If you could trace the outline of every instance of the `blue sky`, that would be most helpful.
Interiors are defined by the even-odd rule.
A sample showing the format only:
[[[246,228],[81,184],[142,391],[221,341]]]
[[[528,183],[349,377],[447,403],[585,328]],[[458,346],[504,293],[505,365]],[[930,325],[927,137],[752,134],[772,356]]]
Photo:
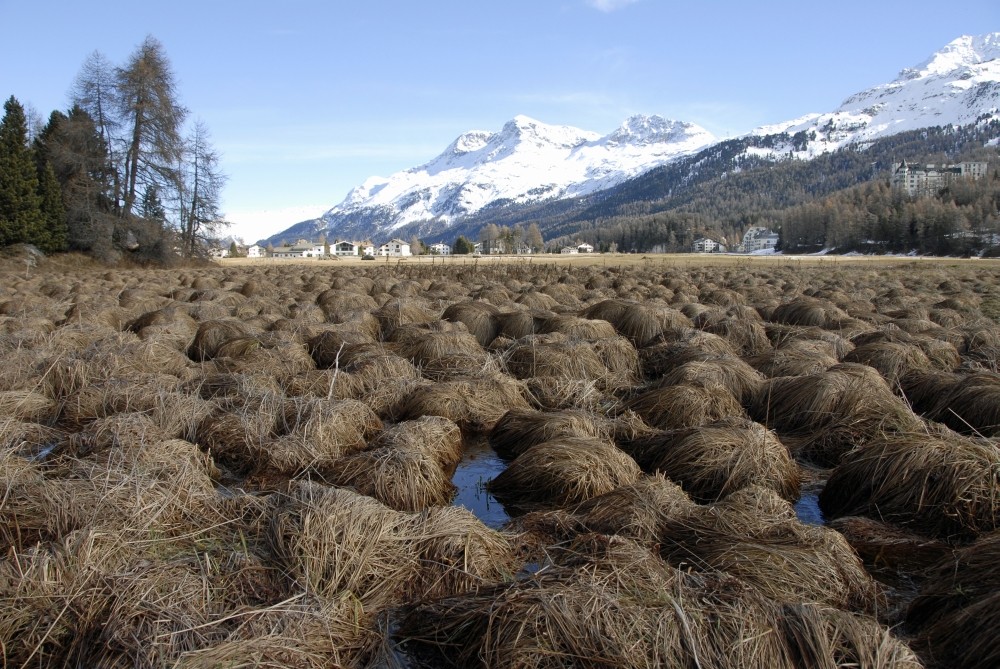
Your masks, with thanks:
[[[893,79],[902,68],[917,65],[957,36],[1000,31],[1000,4],[996,0],[937,2],[778,2],[630,0],[482,0],[323,2],[318,0],[137,2],[129,1],[28,3],[23,0],[0,0],[0,21],[6,27],[0,45],[0,97],[13,96],[45,117],[54,109],[68,108],[70,86],[88,55],[96,50],[120,65],[148,34],[162,42],[174,70],[182,103],[207,124],[229,179],[222,204],[235,232],[251,241],[336,206],[351,188],[373,175],[385,176],[432,159],[460,134],[471,129],[496,130],[517,114],[607,134],[636,112],[698,123],[722,138],[813,112],[831,111],[853,93]]]

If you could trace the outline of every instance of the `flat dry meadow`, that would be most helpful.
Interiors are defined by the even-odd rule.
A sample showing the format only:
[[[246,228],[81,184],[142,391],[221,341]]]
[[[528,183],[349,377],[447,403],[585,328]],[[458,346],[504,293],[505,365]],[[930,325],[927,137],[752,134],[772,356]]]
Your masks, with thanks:
[[[268,259],[226,258],[216,261],[222,267],[297,264],[321,266],[362,264],[367,265],[399,266],[415,264],[448,265],[486,265],[493,264],[536,265],[547,264],[577,266],[647,267],[662,266],[670,267],[743,266],[749,267],[823,265],[835,263],[895,266],[900,264],[917,263],[935,266],[956,266],[968,263],[991,266],[1000,263],[1000,259],[972,258],[939,258],[919,256],[823,255],[796,255],[684,254],[657,254],[586,253],[582,254],[547,254],[512,256],[506,255],[489,255],[485,256],[457,255],[445,256],[425,255],[402,257],[379,257],[374,260],[363,260],[359,257],[342,257],[326,259]]]
[[[234,260],[165,269],[103,267],[76,257],[0,262],[0,665],[39,667],[568,667],[1000,667],[1000,372],[1000,260],[891,257],[582,254],[523,257],[420,257],[361,260]]]

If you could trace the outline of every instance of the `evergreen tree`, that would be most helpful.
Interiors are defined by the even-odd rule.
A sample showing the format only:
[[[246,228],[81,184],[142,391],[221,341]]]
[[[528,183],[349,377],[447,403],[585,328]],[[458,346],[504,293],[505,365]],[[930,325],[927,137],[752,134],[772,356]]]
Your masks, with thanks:
[[[0,246],[18,243],[36,243],[40,241],[44,231],[44,221],[41,207],[42,199],[39,194],[38,179],[35,163],[27,143],[27,127],[24,109],[12,95],[4,104],[4,115],[0,125]]]
[[[45,252],[66,251],[68,243],[68,234],[66,212],[62,198],[61,190],[52,165],[47,161],[39,173],[39,192],[41,199],[41,209],[44,220],[44,231],[36,243]]]
[[[167,217],[166,210],[161,200],[158,189],[155,184],[152,184],[144,189],[142,198],[137,212],[140,217],[147,220],[158,224],[162,226],[166,225]]]
[[[113,231],[118,220],[114,195],[112,169],[105,143],[91,117],[82,107],[74,106],[67,115],[54,111],[36,143],[36,150],[52,167],[59,184],[66,217],[68,248],[90,253],[106,261],[114,260],[116,255],[113,249]]]
[[[452,250],[453,254],[463,255],[471,253],[474,251],[474,247],[472,243],[463,236],[459,235],[456,239],[453,245],[453,249]]]

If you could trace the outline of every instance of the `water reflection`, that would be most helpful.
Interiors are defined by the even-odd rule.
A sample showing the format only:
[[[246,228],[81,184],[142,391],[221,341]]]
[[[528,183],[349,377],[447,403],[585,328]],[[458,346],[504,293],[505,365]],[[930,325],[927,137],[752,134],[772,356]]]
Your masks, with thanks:
[[[808,493],[802,495],[800,499],[794,504],[796,514],[800,521],[804,523],[816,525],[821,525],[825,524],[825,520],[822,511],[818,505],[818,493]]]
[[[453,504],[457,506],[463,506],[472,512],[486,525],[493,528],[499,528],[509,520],[509,516],[503,506],[486,488],[486,484],[506,468],[506,463],[498,456],[484,439],[465,443],[463,459],[457,466],[452,480],[457,489]]]

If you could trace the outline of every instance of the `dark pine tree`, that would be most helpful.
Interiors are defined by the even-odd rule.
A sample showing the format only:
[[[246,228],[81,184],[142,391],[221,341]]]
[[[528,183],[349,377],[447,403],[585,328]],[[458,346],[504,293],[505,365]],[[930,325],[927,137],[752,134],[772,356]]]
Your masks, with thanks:
[[[36,166],[27,143],[27,124],[23,107],[12,95],[4,104],[4,116],[0,124],[0,247],[17,243],[38,243],[43,236],[44,224]]]
[[[66,251],[68,244],[68,236],[67,217],[58,180],[51,164],[46,162],[39,172],[39,194],[41,198],[41,209],[44,220],[44,232],[36,243],[44,252],[55,252]]]

